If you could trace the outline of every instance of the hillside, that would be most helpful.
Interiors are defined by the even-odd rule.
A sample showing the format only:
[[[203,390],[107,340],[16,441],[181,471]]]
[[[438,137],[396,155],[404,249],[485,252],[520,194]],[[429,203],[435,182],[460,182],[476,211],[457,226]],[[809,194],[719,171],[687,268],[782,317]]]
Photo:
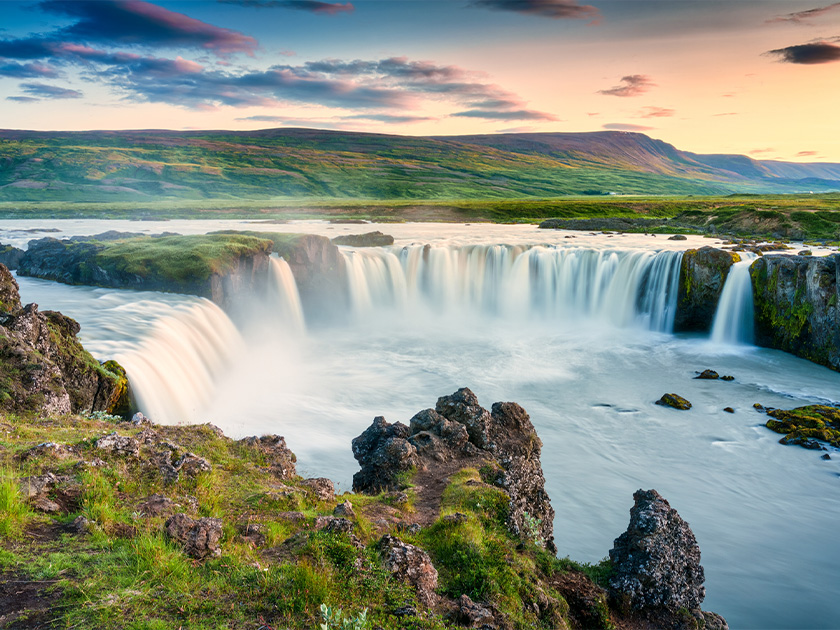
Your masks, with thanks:
[[[176,200],[302,198],[333,199],[493,199],[538,198],[587,194],[708,195],[738,192],[779,193],[840,190],[840,165],[761,162],[742,156],[705,156],[688,153],[641,134],[625,132],[513,134],[429,138],[300,129],[272,129],[248,132],[218,131],[162,131],[158,130],[67,132],[0,131],[0,202],[67,201],[90,202]]]

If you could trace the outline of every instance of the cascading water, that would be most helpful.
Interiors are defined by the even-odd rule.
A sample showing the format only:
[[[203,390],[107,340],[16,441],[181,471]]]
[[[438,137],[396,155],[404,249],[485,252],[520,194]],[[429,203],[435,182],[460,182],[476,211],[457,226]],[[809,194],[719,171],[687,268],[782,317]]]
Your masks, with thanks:
[[[752,286],[749,268],[753,260],[753,256],[747,257],[742,254],[746,259],[736,263],[731,267],[723,289],[713,322],[711,337],[711,342],[719,344],[754,344],[754,314]]]
[[[305,328],[305,322],[297,285],[291,269],[285,260],[273,255],[270,259],[270,265],[268,289],[269,297],[269,307],[276,310],[279,315],[279,320],[291,328],[295,332],[303,332]]]
[[[130,379],[132,390],[140,408],[157,422],[169,424],[195,420],[201,404],[210,398],[216,379],[242,345],[242,338],[233,323],[221,309],[210,301],[206,300],[177,315],[166,317],[156,322],[151,333],[137,348],[115,357],[125,368]]]
[[[384,309],[426,308],[437,313],[464,311],[522,319],[534,317],[560,319],[589,318],[621,326],[637,324],[650,330],[668,332],[672,330],[675,313],[681,252],[622,251],[573,248],[490,246],[434,247],[414,245],[408,247],[367,250],[342,250],[346,260],[352,305],[357,316]]]

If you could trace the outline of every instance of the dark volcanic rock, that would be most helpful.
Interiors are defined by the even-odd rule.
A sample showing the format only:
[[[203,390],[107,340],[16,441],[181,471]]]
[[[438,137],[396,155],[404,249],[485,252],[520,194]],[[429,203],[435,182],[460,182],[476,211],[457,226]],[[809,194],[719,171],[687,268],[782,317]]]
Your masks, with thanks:
[[[392,535],[385,535],[378,543],[384,567],[397,579],[411,585],[416,591],[418,601],[427,607],[435,604],[437,600],[436,590],[438,583],[438,574],[428,554],[420,548],[402,541]]]
[[[13,246],[0,244],[0,264],[5,265],[8,269],[13,270],[17,269],[24,254],[24,251]]]
[[[680,271],[677,309],[674,326],[675,333],[688,331],[705,332],[710,330],[724,284],[732,264],[741,260],[737,254],[710,247],[704,247],[697,250],[689,250],[684,253]]]
[[[689,410],[692,406],[690,402],[684,398],[676,394],[670,393],[666,393],[654,404],[671,407],[680,410]]]
[[[840,254],[822,257],[775,255],[759,258],[750,266],[755,310],[755,338],[758,345],[783,350],[840,371],[840,263]]]
[[[687,240],[687,237],[681,234],[676,234],[669,237],[668,240],[678,241]]]
[[[513,533],[529,538],[555,552],[553,538],[553,524],[554,512],[544,487],[545,483],[540,462],[541,443],[525,410],[515,403],[495,403],[490,412],[480,406],[474,393],[465,387],[452,394],[439,399],[435,409],[422,410],[412,418],[408,427],[400,423],[389,424],[381,417],[375,418],[373,424],[361,435],[353,440],[353,452],[362,469],[354,475],[353,486],[355,491],[372,493],[398,489],[403,475],[413,470],[432,471],[443,465],[456,470],[460,464],[478,467],[485,463],[496,469],[493,482],[507,493],[510,499],[508,525]]]
[[[284,437],[275,435],[266,435],[259,437],[253,436],[244,438],[239,442],[259,451],[265,459],[272,474],[278,478],[284,480],[293,479],[296,475],[296,456],[287,446]]]
[[[635,504],[630,512],[631,516],[627,531],[617,538],[609,554],[615,572],[610,581],[610,592],[622,609],[633,611],[648,611],[665,610],[673,612],[683,609],[690,611],[699,609],[705,595],[703,568],[700,564],[700,549],[689,526],[669,504],[654,490],[638,490],[634,495]]]
[[[719,379],[719,374],[715,371],[710,369],[706,369],[700,373],[694,379],[707,380],[714,380]]]
[[[394,241],[394,236],[384,234],[380,230],[363,234],[351,234],[341,235],[332,239],[332,243],[336,245],[340,245],[358,247],[376,247],[393,245]]]
[[[203,518],[195,520],[183,513],[178,513],[166,520],[165,531],[167,535],[182,545],[186,553],[190,556],[200,560],[221,555],[220,541],[222,537],[222,520],[213,518]]]

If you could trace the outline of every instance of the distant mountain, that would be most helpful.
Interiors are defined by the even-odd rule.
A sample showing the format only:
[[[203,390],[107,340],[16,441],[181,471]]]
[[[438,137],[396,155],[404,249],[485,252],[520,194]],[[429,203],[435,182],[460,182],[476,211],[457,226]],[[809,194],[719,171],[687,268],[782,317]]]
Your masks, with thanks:
[[[255,131],[177,131],[153,130],[70,132],[0,131],[0,201],[137,201],[165,199],[219,199],[293,197],[332,199],[431,199],[519,198],[590,194],[699,194],[821,192],[840,190],[840,164],[759,161],[740,155],[700,155],[679,150],[671,145],[638,133],[616,132],[515,134],[421,137],[300,129],[270,129]]]

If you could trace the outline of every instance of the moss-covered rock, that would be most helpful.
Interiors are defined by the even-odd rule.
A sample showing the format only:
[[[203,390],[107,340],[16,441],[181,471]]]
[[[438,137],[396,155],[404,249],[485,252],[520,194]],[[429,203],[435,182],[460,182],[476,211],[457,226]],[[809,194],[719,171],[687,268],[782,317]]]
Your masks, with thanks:
[[[822,448],[818,441],[840,448],[840,408],[824,405],[810,405],[789,410],[773,409],[766,412],[772,419],[766,422],[767,428],[784,436],[779,443],[799,445],[807,448],[816,449]]]
[[[686,410],[691,409],[692,405],[688,400],[674,393],[667,393],[654,403],[658,405],[671,407],[680,410]]]
[[[740,260],[739,254],[709,247],[685,251],[683,256],[680,272],[677,308],[674,326],[675,332],[708,332],[711,328],[713,320],[722,291],[731,266]]]
[[[838,255],[814,257],[775,255],[759,258],[750,266],[753,288],[756,343],[763,346],[780,349],[840,371],[840,309],[837,304],[840,293]]]

